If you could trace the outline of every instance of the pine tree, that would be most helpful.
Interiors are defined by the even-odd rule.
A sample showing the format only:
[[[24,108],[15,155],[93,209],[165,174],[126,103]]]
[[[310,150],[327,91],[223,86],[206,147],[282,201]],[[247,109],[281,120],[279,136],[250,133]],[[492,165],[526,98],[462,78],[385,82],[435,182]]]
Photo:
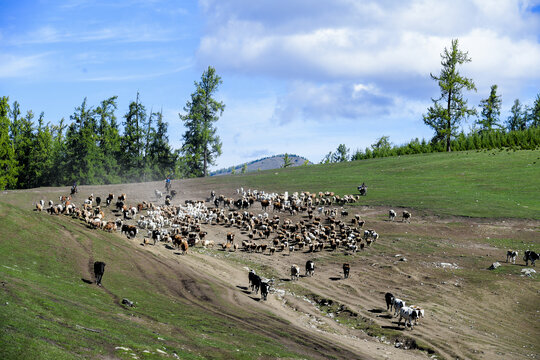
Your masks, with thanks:
[[[283,159],[283,163],[282,168],[286,168],[291,166],[292,164],[292,163],[287,153],[285,153]]]
[[[10,113],[9,98],[4,96],[5,97],[0,98],[0,190],[3,190],[7,188],[15,188],[17,184],[17,163],[12,140],[10,137],[10,120],[9,115]]]
[[[50,184],[49,178],[53,168],[52,145],[52,135],[49,126],[44,126],[44,113],[42,112],[38,119],[38,125],[36,133],[33,137],[32,147],[30,153],[30,159],[28,169],[29,177],[27,187],[38,187]]]
[[[208,176],[208,165],[215,165],[215,160],[221,153],[221,142],[219,136],[217,136],[217,130],[213,124],[218,120],[225,107],[224,102],[219,102],[213,98],[219,86],[222,82],[221,78],[217,75],[214,68],[209,66],[207,70],[203,72],[200,82],[195,82],[196,90],[191,95],[191,100],[187,102],[184,108],[185,115],[179,114],[180,118],[184,123],[187,129],[183,137],[184,144],[182,150],[188,165],[189,176]]]
[[[530,110],[529,115],[530,127],[534,127],[535,128],[540,127],[540,94],[538,94]]]
[[[32,182],[32,175],[29,170],[31,159],[32,148],[34,143],[33,122],[34,115],[32,111],[28,111],[25,117],[19,117],[20,111],[17,103],[17,110],[11,112],[13,117],[12,126],[12,136],[14,149],[18,167],[18,179],[17,188],[28,188]]]
[[[139,93],[137,93],[136,101],[130,102],[128,113],[124,116],[125,120],[124,124],[124,133],[122,139],[122,166],[125,179],[132,181],[143,181],[143,154],[143,131],[146,118],[146,109],[139,101]]]
[[[451,151],[451,140],[457,133],[458,127],[463,118],[476,114],[475,110],[467,107],[467,102],[463,97],[463,90],[476,90],[475,84],[471,79],[461,76],[457,68],[458,66],[471,61],[467,52],[463,52],[458,49],[458,39],[452,40],[451,50],[445,48],[443,54],[441,54],[442,62],[441,60],[442,69],[439,76],[430,75],[432,79],[437,81],[442,95],[437,99],[432,99],[433,106],[428,108],[428,112],[424,117],[424,123],[434,129],[436,134],[433,139],[434,143],[443,140],[446,144],[446,151]]]
[[[74,182],[82,184],[96,184],[100,183],[99,172],[98,173],[100,157],[98,143],[98,128],[95,110],[87,106],[87,100],[86,97],[81,105],[76,108],[74,114],[70,116],[71,123],[66,134],[66,145],[63,160],[64,171],[63,172],[64,177],[62,181],[63,184],[70,184]]]
[[[486,99],[481,100],[479,107],[482,107],[481,116],[476,122],[480,127],[481,132],[491,131],[495,128],[501,128],[502,126],[498,123],[500,114],[501,102],[502,104],[501,96],[497,94],[497,85],[492,85],[489,97]]]
[[[153,180],[163,179],[170,174],[175,173],[175,167],[177,160],[177,156],[170,146],[167,133],[168,123],[164,121],[162,112],[152,114],[156,119],[156,129],[152,131],[152,135],[149,143],[147,157],[151,166],[151,175]]]
[[[118,160],[121,155],[121,138],[115,113],[117,106],[117,96],[113,96],[101,102],[100,106],[96,108],[96,114],[99,120],[97,139],[99,150],[99,174],[100,182],[107,184],[120,182],[121,177]]]
[[[521,103],[519,99],[515,99],[514,103],[510,111],[511,115],[507,119],[507,127],[509,131],[524,130],[526,127],[526,118],[523,112]]]

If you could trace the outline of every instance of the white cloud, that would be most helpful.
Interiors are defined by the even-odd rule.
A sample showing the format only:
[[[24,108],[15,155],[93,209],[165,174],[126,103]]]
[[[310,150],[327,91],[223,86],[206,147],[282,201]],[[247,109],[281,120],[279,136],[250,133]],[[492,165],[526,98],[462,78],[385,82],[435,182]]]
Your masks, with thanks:
[[[0,54],[0,78],[7,78],[26,77],[31,76],[43,69],[45,65],[45,57],[49,54],[38,54],[29,56],[9,54]]]

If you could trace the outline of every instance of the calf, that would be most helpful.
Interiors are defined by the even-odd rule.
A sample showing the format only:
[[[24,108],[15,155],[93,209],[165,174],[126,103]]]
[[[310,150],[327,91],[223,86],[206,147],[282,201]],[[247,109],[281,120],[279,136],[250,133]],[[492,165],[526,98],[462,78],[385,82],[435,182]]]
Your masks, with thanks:
[[[106,264],[103,262],[95,262],[94,265],[94,272],[96,280],[96,284],[99,286],[101,286],[101,282],[105,267]]]
[[[314,262],[312,260],[308,260],[306,263],[305,267],[306,271],[306,276],[313,276],[314,274]]]
[[[399,314],[398,327],[400,323],[402,318],[404,319],[404,326],[406,329],[407,320],[409,323],[409,325],[410,327],[412,331],[413,327],[412,321],[416,321],[417,317],[418,319],[418,314],[415,310],[415,309],[409,307],[403,306],[400,310]]]
[[[419,322],[419,319],[424,317],[425,314],[424,309],[421,308],[417,306],[413,305],[411,305],[410,308],[411,308],[416,312],[417,316],[416,317],[415,324],[416,326]]]
[[[518,256],[518,251],[510,250],[508,250],[507,253],[507,257],[506,261],[508,264],[509,259],[511,259],[513,264],[515,264],[516,257]]]
[[[350,264],[348,263],[344,263],[343,266],[344,277],[346,280],[349,276],[350,272]]]
[[[385,299],[387,308],[387,311],[392,311],[393,304],[395,297],[394,298],[393,294],[387,292],[385,295]]]
[[[395,211],[391,209],[390,211],[389,209],[389,218],[391,221],[395,221],[394,220],[396,216],[397,215]]]
[[[300,269],[299,268],[297,265],[292,265],[291,268],[291,281],[298,280],[299,276]]]
[[[535,266],[535,261],[539,259],[539,254],[533,251],[527,250],[526,249],[525,254],[523,259],[526,263],[526,266],[528,266],[529,259],[531,261],[531,265],[534,266]]]

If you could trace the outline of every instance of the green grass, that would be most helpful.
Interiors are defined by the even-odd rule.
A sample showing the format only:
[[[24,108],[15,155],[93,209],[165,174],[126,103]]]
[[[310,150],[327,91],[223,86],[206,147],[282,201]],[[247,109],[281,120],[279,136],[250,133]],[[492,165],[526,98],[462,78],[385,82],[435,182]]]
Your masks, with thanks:
[[[132,353],[142,359],[163,358],[156,350],[160,349],[170,355],[174,352],[182,359],[199,359],[206,358],[231,359],[273,358],[278,357],[294,358],[298,356],[273,340],[244,329],[228,318],[203,310],[172,293],[159,282],[148,281],[156,276],[170,276],[167,280],[175,281],[175,273],[143,273],[134,267],[131,260],[133,249],[127,248],[120,238],[103,232],[88,231],[80,224],[67,218],[22,210],[12,205],[0,202],[0,222],[2,226],[0,241],[0,341],[0,359],[23,359],[27,358],[56,359],[90,358],[107,357],[132,358]],[[82,281],[90,257],[101,259],[108,263],[104,278],[106,290]],[[136,308],[126,308],[118,303],[124,297],[136,301]],[[131,351],[115,350],[117,346],[127,347]]]
[[[268,191],[308,191],[312,192],[331,191],[341,195],[358,193],[356,187],[364,181],[368,187],[368,194],[359,201],[363,205],[377,205],[397,207],[408,207],[441,215],[454,215],[479,217],[540,219],[540,193],[538,183],[540,176],[540,150],[531,151],[499,152],[459,152],[426,154],[374,159],[336,164],[304,166],[293,168],[271,170],[258,173],[197,179],[210,186],[236,188],[240,186]]]

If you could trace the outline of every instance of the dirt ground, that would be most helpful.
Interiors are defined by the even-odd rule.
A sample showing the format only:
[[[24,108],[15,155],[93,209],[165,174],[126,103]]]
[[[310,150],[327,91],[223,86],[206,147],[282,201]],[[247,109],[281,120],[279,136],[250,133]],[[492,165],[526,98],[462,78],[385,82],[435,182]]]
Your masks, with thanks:
[[[342,250],[310,253],[302,251],[268,254],[220,251],[218,247],[206,249],[198,246],[183,257],[163,244],[143,247],[150,254],[158,254],[163,260],[163,271],[173,266],[184,275],[176,290],[206,311],[220,311],[234,318],[241,326],[282,341],[286,346],[311,358],[416,359],[420,358],[475,359],[540,359],[540,282],[536,279],[520,275],[524,264],[521,251],[515,265],[505,263],[507,250],[497,245],[496,239],[510,239],[514,244],[539,246],[540,222],[532,220],[502,219],[482,219],[458,217],[416,216],[413,208],[411,224],[387,220],[388,208],[357,206],[349,209],[348,221],[357,213],[366,221],[364,228],[375,229],[381,237],[372,246],[352,255]],[[402,345],[341,323],[319,309],[305,294],[314,294],[345,306],[351,311],[385,329],[394,329],[434,350],[434,354],[418,350],[404,350]],[[108,193],[126,193],[130,205],[143,201],[162,203],[154,194],[154,189],[163,190],[163,182],[138,184],[101,186],[80,186],[74,202],[81,201],[91,193],[104,199]],[[425,318],[412,330],[398,325],[397,320],[386,311],[384,296],[386,292],[425,309]],[[207,200],[211,190],[229,197],[238,198],[235,189],[211,189],[195,180],[173,181],[173,189],[180,191],[172,204],[183,204],[186,199]],[[277,290],[264,301],[247,291],[248,271],[254,264],[265,277],[275,277]],[[208,231],[207,239],[223,244],[227,233],[234,232],[237,244],[249,238],[237,228],[220,225],[203,225],[201,230]],[[314,260],[316,268],[314,277],[302,277],[293,284],[289,281],[291,264],[298,264],[303,275],[304,264],[309,259]],[[222,299],[212,301],[206,282],[216,284]],[[64,194],[69,188],[36,189],[36,193]],[[143,230],[136,238],[131,240],[119,234],[136,249],[141,249]],[[351,263],[351,277],[343,280],[341,267],[344,262]],[[498,260],[507,271],[495,272],[487,270],[488,266]],[[246,310],[242,317],[228,310],[227,303]],[[281,219],[302,220],[305,215],[291,216],[281,212]],[[258,214],[262,210],[258,203],[248,211]],[[143,258],[135,258],[143,272],[146,262]],[[277,336],[284,332],[291,335],[287,338]],[[114,214],[106,212],[107,218],[112,219]],[[261,244],[269,241],[257,240]],[[394,209],[400,214],[402,209]]]

